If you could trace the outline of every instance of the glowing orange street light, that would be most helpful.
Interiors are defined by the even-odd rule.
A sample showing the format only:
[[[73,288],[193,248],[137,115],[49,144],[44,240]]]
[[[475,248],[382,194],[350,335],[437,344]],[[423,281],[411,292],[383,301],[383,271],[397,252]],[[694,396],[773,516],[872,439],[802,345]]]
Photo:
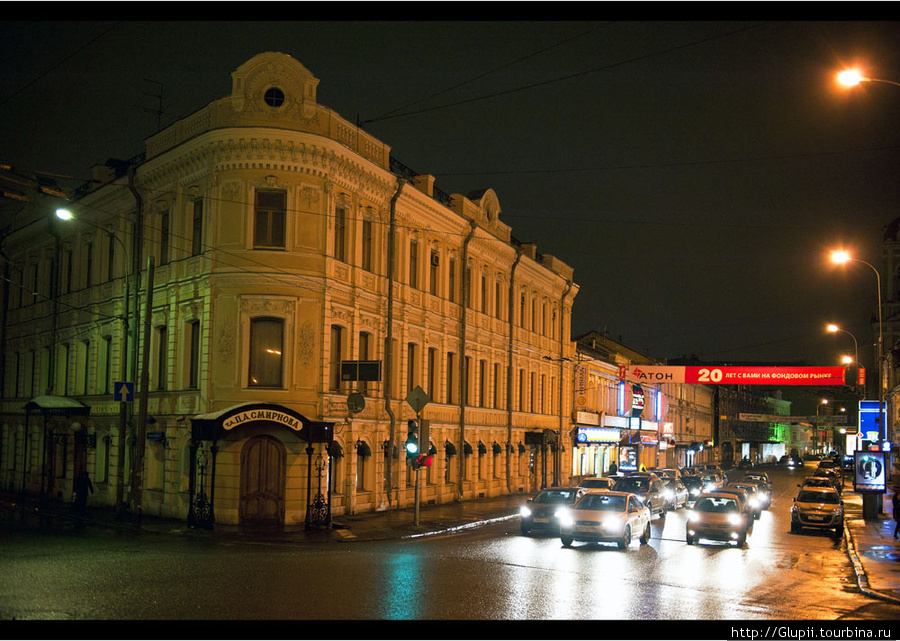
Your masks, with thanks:
[[[900,86],[900,83],[894,81],[869,77],[864,75],[857,69],[850,69],[841,71],[837,75],[837,82],[842,85],[849,87],[858,85],[862,82],[880,82]]]

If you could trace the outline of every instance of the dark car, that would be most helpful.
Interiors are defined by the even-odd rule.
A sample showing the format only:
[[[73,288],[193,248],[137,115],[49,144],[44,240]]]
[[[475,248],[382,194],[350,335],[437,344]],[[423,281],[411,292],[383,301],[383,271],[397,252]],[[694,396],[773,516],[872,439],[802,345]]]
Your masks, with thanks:
[[[618,479],[614,487],[615,491],[635,494],[651,510],[651,515],[657,513],[665,517],[668,507],[665,493],[665,486],[662,481],[657,475],[650,473],[631,473]]]
[[[543,490],[529,500],[520,509],[521,521],[520,525],[522,533],[526,535],[530,534],[532,530],[545,530],[555,534],[559,533],[559,520],[556,514],[562,507],[571,507],[586,490],[578,487],[557,487]]]
[[[704,485],[704,481],[701,475],[682,475],[682,481],[687,489],[688,493],[688,502],[690,503],[694,502],[699,495],[703,492]]]

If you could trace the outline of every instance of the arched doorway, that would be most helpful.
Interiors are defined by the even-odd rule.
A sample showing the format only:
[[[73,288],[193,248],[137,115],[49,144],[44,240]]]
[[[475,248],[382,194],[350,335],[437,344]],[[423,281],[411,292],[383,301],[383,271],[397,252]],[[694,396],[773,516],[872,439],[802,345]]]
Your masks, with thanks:
[[[271,525],[283,525],[285,512],[285,480],[286,452],[282,443],[276,438],[266,435],[259,435],[249,439],[242,449],[241,458],[240,523],[251,523]]]

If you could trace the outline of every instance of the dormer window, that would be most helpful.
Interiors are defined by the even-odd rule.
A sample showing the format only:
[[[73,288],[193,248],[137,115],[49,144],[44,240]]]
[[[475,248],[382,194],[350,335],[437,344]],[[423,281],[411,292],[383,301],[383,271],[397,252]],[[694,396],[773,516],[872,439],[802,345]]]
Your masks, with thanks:
[[[271,87],[264,93],[264,100],[267,105],[274,108],[280,107],[284,102],[285,96],[282,90],[277,87]]]

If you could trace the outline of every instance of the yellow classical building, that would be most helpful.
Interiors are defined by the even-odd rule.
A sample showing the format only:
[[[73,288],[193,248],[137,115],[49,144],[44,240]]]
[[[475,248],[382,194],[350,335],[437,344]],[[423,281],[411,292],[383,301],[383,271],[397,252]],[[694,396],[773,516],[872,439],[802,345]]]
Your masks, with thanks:
[[[147,139],[144,155],[98,168],[97,179],[68,201],[71,220],[54,219],[55,198],[33,198],[17,216],[2,248],[11,266],[3,336],[4,362],[0,472],[4,489],[67,500],[75,475],[86,470],[96,487],[92,502],[198,523],[322,524],[333,515],[411,506],[418,473],[423,504],[528,491],[568,480],[572,381],[571,309],[579,289],[567,264],[513,238],[493,190],[445,195],[430,175],[416,174],[391,158],[389,147],[315,101],[318,79],[291,56],[270,52],[257,55],[233,72],[232,92]],[[428,420],[431,465],[413,471],[402,452],[409,420]],[[372,367],[371,381],[349,373],[356,364]],[[426,404],[406,401],[414,389],[425,393]]]

